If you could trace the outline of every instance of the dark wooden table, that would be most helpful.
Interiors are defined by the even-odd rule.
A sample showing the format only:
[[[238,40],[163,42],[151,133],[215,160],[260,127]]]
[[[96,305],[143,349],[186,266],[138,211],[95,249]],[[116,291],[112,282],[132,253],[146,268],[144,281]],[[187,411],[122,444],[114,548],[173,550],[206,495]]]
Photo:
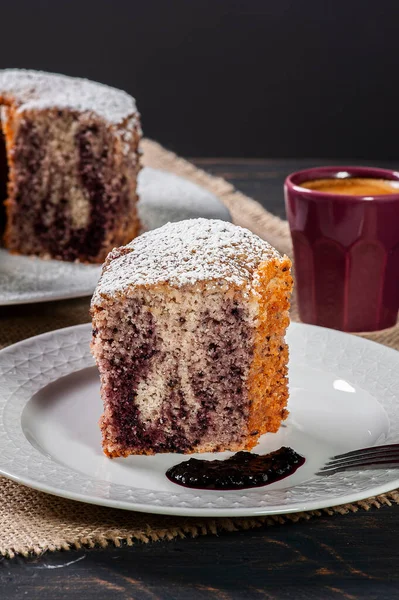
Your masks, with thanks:
[[[24,598],[46,600],[83,598],[87,600],[118,599],[151,600],[160,599],[193,600],[211,598],[223,600],[248,598],[259,599],[379,599],[399,598],[399,507],[393,506],[341,516],[313,518],[307,522],[190,539],[144,544],[127,547],[49,553],[39,558],[0,559],[0,600],[11,600]],[[196,159],[196,164],[230,181],[238,188],[259,201],[273,213],[284,216],[282,186],[285,176],[291,171],[318,164],[338,164],[334,161]],[[375,166],[398,166],[393,163],[373,162]],[[365,161],[350,161],[360,165]]]

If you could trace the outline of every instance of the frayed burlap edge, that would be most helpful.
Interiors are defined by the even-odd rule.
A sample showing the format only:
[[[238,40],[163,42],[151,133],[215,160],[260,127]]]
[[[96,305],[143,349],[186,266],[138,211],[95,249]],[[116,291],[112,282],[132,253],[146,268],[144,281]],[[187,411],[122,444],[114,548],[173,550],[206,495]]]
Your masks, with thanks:
[[[52,496],[27,488],[4,478],[0,478],[0,554],[7,557],[37,555],[49,551],[99,547],[105,547],[109,544],[120,545],[163,540],[238,531],[265,526],[292,524],[325,515],[344,514],[399,504],[399,492],[395,491],[362,501],[321,510],[273,516],[250,518],[195,518],[173,517],[123,511],[75,502]],[[267,240],[284,253],[291,255],[292,247],[287,223],[264,210],[261,205],[237,191],[225,180],[211,176],[152,141],[144,140],[142,144],[144,165],[172,172],[191,180],[217,195],[230,210],[234,222],[248,228]],[[42,332],[88,321],[88,298],[37,305],[29,318],[24,307],[11,307],[1,313],[0,347]],[[369,338],[399,349],[399,331],[398,326],[388,331],[366,334]],[[297,321],[296,303],[294,298],[291,317]]]
[[[256,528],[293,524],[310,520],[315,517],[330,516],[337,514],[343,515],[355,512],[399,504],[399,492],[395,491],[359,502],[326,509],[282,515],[248,518],[191,518],[144,514],[101,507],[67,500],[35,491],[4,479],[0,488],[0,513],[0,554],[10,559],[18,555],[28,556],[32,555],[37,556],[49,551],[65,550],[100,547],[104,548],[110,544],[118,547],[125,544],[130,546],[137,542],[146,543],[153,541],[180,539],[224,532],[234,532]]]

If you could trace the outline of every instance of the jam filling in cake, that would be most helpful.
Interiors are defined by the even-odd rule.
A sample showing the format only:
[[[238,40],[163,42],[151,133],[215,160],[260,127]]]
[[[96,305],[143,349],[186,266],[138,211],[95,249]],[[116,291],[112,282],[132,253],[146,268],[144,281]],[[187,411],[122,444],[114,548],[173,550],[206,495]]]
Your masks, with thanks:
[[[141,133],[138,113],[133,98],[121,91],[86,80],[32,71],[6,70],[0,72],[0,127],[5,144],[5,158],[0,147],[0,202],[5,204],[6,219],[4,241],[6,247],[12,252],[37,255],[71,261],[102,262],[112,248],[130,240],[138,234],[139,228],[136,206],[137,201],[136,186],[139,168],[138,145]],[[5,177],[7,177],[7,193],[5,194]]]
[[[196,452],[250,449],[264,432],[276,431],[286,417],[288,352],[284,337],[288,321],[288,306],[292,283],[289,259],[281,256],[268,244],[247,230],[219,221],[196,219],[168,225],[141,236],[128,245],[112,252],[104,265],[103,273],[92,301],[93,329],[92,349],[100,371],[104,412],[101,423],[104,452],[110,457],[161,452]]]

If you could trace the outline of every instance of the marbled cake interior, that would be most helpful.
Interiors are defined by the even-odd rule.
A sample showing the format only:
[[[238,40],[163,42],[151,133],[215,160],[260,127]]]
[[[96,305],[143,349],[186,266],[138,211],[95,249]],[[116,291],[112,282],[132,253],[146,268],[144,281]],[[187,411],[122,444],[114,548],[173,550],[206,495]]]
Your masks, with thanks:
[[[99,312],[94,320],[93,350],[96,354],[102,382],[102,392],[105,408],[103,420],[104,443],[107,454],[119,454],[163,452],[193,452],[199,447],[211,451],[242,444],[243,437],[247,435],[249,400],[245,384],[253,348],[253,319],[248,304],[244,304],[231,295],[188,289],[157,293],[140,290],[122,303],[116,302]]]
[[[6,162],[1,154],[3,146],[0,142],[0,203],[5,206],[6,220],[4,244],[12,252],[71,261],[102,262],[113,247],[126,243],[138,235],[140,226],[137,214],[137,177],[139,170],[138,145],[141,134],[139,115],[133,98],[122,91],[82,79],[41,72],[13,69],[0,71],[0,128],[5,139]],[[7,195],[3,190],[7,182]]]
[[[8,247],[25,254],[42,254],[65,260],[92,260],[100,254],[104,258],[110,246],[117,245],[136,234],[132,229],[136,212],[135,178],[139,167],[131,164],[131,158],[116,152],[114,137],[104,123],[92,117],[75,115],[67,111],[54,110],[26,117],[20,122],[15,139],[13,154],[13,191],[9,214],[9,232],[7,236]]]

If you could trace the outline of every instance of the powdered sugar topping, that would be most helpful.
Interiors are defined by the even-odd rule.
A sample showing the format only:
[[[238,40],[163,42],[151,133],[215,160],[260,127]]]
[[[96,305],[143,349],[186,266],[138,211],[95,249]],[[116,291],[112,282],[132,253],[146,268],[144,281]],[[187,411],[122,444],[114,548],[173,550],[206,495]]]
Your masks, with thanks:
[[[123,91],[98,83],[84,79],[37,71],[14,69],[0,70],[0,98],[4,97],[5,101],[14,101],[18,106],[18,111],[23,112],[29,110],[53,108],[76,110],[80,112],[92,112],[104,118],[111,124],[118,124],[130,116],[134,116],[137,112],[135,101],[130,95]]]
[[[204,281],[223,281],[241,286],[251,283],[254,271],[262,260],[282,258],[273,247],[248,230],[223,221],[200,218],[171,223],[142,235],[126,246],[112,251],[108,257],[101,277],[93,298],[94,305],[102,296],[113,296],[116,292],[125,290],[130,286],[147,286],[166,282],[173,286],[178,287]]]

